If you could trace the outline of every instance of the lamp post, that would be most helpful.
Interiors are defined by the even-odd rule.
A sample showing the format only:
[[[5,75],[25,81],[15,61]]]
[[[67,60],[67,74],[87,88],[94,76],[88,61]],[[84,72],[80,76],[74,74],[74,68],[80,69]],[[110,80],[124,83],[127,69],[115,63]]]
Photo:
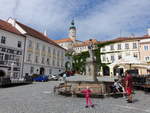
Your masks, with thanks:
[[[12,62],[11,65],[11,71],[10,78],[13,78],[13,74],[14,62]]]

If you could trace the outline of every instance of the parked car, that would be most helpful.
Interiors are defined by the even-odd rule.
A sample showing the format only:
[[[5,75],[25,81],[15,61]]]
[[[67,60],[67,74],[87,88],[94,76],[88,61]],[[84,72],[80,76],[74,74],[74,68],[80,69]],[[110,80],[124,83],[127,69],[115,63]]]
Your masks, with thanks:
[[[66,71],[66,73],[67,77],[75,75],[74,74],[74,72],[72,71]]]
[[[56,74],[55,75],[51,75],[47,78],[50,80],[59,80],[60,76]]]
[[[48,81],[48,76],[44,75],[40,75],[38,76],[34,78],[33,77],[33,81],[43,82]]]

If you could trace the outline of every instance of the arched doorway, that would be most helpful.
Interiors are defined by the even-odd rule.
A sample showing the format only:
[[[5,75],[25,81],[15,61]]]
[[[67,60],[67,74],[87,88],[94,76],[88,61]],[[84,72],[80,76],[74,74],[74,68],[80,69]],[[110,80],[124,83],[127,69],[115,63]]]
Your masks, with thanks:
[[[0,77],[4,77],[6,75],[5,72],[6,71],[0,70]]]
[[[6,71],[0,70],[0,77],[4,77],[6,75],[5,72]]]
[[[117,73],[121,76],[122,76],[124,72],[123,68],[119,66],[115,66],[113,69],[114,75],[115,77]]]
[[[110,74],[110,70],[108,66],[104,66],[103,69],[103,75],[105,76],[109,76]]]
[[[42,66],[40,69],[40,75],[43,75],[45,71],[45,70]]]

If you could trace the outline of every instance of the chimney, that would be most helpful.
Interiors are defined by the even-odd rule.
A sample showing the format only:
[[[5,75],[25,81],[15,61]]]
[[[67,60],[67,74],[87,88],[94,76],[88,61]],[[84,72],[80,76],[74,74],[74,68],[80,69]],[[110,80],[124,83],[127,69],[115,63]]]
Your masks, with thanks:
[[[15,27],[16,21],[16,19],[12,19],[12,26]]]
[[[150,36],[150,28],[148,28],[147,32],[148,30],[148,36]]]
[[[47,36],[47,30],[44,31],[44,36]]]

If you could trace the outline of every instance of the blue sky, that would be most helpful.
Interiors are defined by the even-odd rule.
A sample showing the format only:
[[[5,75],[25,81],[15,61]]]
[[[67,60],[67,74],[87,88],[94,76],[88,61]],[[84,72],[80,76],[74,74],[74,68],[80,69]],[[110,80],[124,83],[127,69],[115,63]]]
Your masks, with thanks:
[[[108,40],[122,36],[130,36],[133,34],[136,36],[141,36],[147,34],[147,28],[150,28],[150,12],[149,8],[150,4],[150,0],[0,0],[0,18],[5,20],[10,17],[14,17],[19,21],[32,27],[42,32],[46,29],[49,37],[53,39],[59,39],[68,37],[68,29],[70,25],[71,20],[74,18],[77,29],[77,36],[78,40],[87,40],[90,38],[94,38],[98,40]]]

